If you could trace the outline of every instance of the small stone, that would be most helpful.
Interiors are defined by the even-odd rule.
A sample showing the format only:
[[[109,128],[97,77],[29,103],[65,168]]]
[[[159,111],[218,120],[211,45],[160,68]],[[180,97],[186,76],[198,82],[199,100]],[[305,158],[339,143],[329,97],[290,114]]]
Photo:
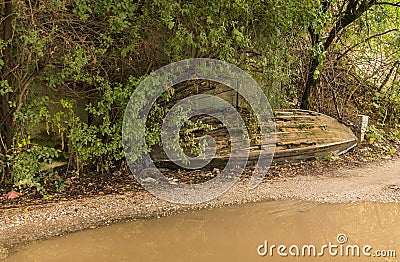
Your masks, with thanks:
[[[220,169],[216,168],[214,168],[213,171],[213,173],[219,174],[220,173]]]
[[[156,181],[154,178],[148,177],[144,179],[142,179],[142,182],[149,183],[155,183]]]

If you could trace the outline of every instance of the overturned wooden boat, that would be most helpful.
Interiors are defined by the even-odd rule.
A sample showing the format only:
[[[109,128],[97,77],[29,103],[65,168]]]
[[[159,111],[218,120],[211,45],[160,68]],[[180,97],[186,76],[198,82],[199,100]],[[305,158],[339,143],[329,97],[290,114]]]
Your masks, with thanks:
[[[342,154],[350,150],[355,147],[357,143],[357,139],[352,130],[333,118],[323,114],[311,111],[295,109],[274,110],[274,119],[276,127],[276,131],[275,152],[273,158],[273,162],[278,163],[289,161],[302,161]],[[216,127],[213,131],[206,132],[200,129],[196,131],[199,138],[206,134],[211,135],[215,139],[217,148],[216,153],[208,167],[214,167],[222,165],[230,158],[230,143],[229,134],[226,128],[220,123],[216,122],[212,124]],[[152,157],[158,167],[179,168],[166,155],[161,148],[154,148]],[[261,145],[259,135],[255,134],[250,134],[251,141],[249,151],[249,163],[256,162],[261,152]]]

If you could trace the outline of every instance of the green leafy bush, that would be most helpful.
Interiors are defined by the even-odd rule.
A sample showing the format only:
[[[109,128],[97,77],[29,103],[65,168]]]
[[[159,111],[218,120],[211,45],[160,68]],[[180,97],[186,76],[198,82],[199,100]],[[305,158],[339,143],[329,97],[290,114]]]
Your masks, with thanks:
[[[375,127],[375,125],[371,125],[366,128],[366,137],[371,145],[375,143],[376,142],[381,142],[384,137],[384,131]]]
[[[46,190],[43,184],[44,180],[50,180],[53,174],[51,169],[43,170],[43,164],[51,164],[54,158],[58,158],[59,151],[53,148],[31,145],[29,140],[23,140],[8,158],[9,162],[7,163],[10,167],[12,179],[15,187],[23,189],[34,187],[41,195],[46,195]]]

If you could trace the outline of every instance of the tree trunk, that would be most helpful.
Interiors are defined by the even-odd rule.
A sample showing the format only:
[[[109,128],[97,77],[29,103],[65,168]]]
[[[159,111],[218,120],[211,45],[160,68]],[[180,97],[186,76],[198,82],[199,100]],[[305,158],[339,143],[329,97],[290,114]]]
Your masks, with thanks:
[[[0,132],[2,140],[1,143],[1,153],[6,155],[12,146],[12,142],[14,134],[14,126],[13,113],[9,103],[11,99],[11,93],[7,93],[0,97],[0,104],[1,108],[0,112],[1,116],[0,121]],[[4,17],[2,29],[3,33],[2,36],[2,40],[6,42],[12,38],[13,30],[12,24],[13,18],[13,5],[11,0],[4,3]],[[10,71],[12,70],[13,60],[11,48],[11,44],[8,44],[3,51],[3,55],[2,59],[4,63],[4,65],[1,71],[1,80],[6,80],[10,86],[12,83],[12,74]],[[10,176],[9,171],[7,167],[5,167],[5,181],[10,183]]]
[[[303,93],[300,108],[303,109],[307,110],[311,109],[311,95],[317,85],[317,79],[314,78],[314,73],[317,68],[319,63],[317,57],[312,57],[311,60],[310,66],[308,70],[306,83],[304,92]]]

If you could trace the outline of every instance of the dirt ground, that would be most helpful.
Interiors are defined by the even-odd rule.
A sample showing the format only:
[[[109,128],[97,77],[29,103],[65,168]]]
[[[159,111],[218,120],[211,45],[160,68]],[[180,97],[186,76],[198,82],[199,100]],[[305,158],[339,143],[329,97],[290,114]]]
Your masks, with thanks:
[[[93,228],[125,220],[166,216],[191,210],[208,209],[230,205],[236,205],[244,203],[284,199],[294,199],[332,203],[342,203],[360,201],[395,202],[400,201],[400,158],[395,156],[391,159],[368,162],[356,161],[349,155],[336,161],[322,164],[318,161],[303,163],[282,165],[271,168],[270,175],[256,189],[248,190],[249,179],[247,175],[220,197],[209,202],[193,205],[179,205],[160,200],[143,190],[88,197],[80,197],[70,200],[60,200],[49,202],[38,202],[34,205],[19,205],[0,209],[0,257],[3,258],[17,246],[32,241],[58,236],[89,228]]]

